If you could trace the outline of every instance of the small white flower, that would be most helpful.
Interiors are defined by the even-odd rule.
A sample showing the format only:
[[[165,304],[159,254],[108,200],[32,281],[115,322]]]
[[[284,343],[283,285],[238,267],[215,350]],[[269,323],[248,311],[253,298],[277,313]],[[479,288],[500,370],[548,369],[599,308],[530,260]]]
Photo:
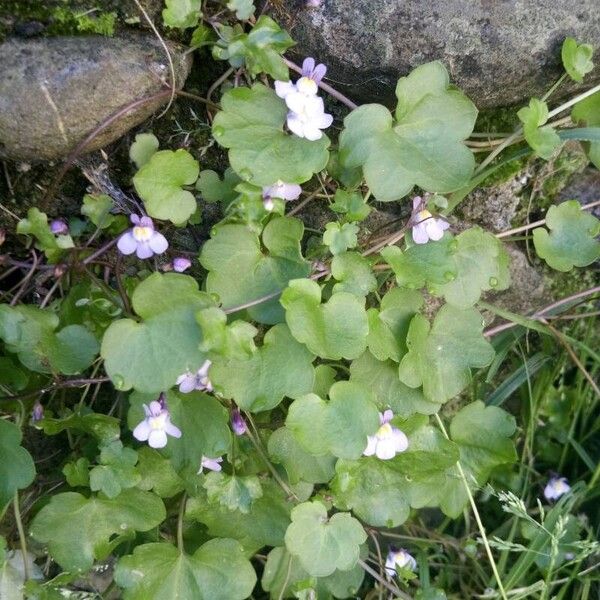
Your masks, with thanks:
[[[390,422],[394,416],[392,411],[388,409],[384,413],[380,413],[380,426],[375,435],[368,436],[368,444],[362,455],[369,456],[376,455],[378,459],[387,460],[392,458],[398,453],[404,452],[408,447],[408,440],[405,434],[400,430],[390,424]]]
[[[155,231],[153,221],[148,217],[143,217],[133,214],[130,219],[134,226],[129,230],[122,234],[118,241],[117,246],[120,252],[125,255],[129,255],[135,253],[139,259],[151,258],[154,254],[162,254],[168,249],[168,243],[165,237],[160,233]]]
[[[223,459],[222,457],[212,459],[204,456],[202,456],[200,467],[197,474],[201,474],[205,468],[206,469],[218,472],[222,470],[222,467],[220,463],[222,463]]]
[[[547,500],[557,500],[563,495],[570,491],[571,488],[566,478],[564,477],[551,477],[548,482],[544,489],[544,495]]]
[[[395,550],[390,548],[386,561],[385,568],[387,573],[392,577],[396,575],[397,568],[406,569],[413,571],[415,571],[418,566],[414,557],[404,549]]]
[[[182,393],[189,393],[195,390],[213,392],[213,387],[208,376],[208,371],[212,363],[211,361],[207,359],[198,370],[195,374],[189,371],[187,371],[177,378],[176,383],[179,387],[179,391]]]
[[[262,191],[263,201],[265,209],[270,212],[274,207],[273,199],[275,198],[287,201],[296,200],[300,196],[302,189],[300,185],[296,184],[288,184],[279,180],[271,186],[263,186]]]
[[[322,64],[315,65],[315,60],[310,57],[303,61],[302,75],[296,83],[279,81],[275,81],[275,90],[277,95],[285,100],[287,106],[290,110],[287,117],[287,125],[292,132],[300,137],[313,141],[319,140],[322,136],[322,130],[330,126],[333,121],[333,117],[325,112],[322,98],[317,96],[318,86],[326,72],[326,67]]]
[[[137,425],[133,432],[133,436],[139,441],[148,441],[149,446],[153,448],[164,448],[167,444],[167,434],[178,439],[182,435],[181,430],[171,423],[170,418],[170,413],[164,404],[158,401],[152,401],[149,405],[143,404],[145,415],[144,420]]]
[[[422,197],[415,197],[413,200],[413,210],[412,221],[415,223],[412,228],[412,235],[413,241],[417,244],[426,244],[429,240],[438,241],[443,237],[444,233],[449,227],[449,223],[441,218],[435,218],[428,210],[424,208]]]

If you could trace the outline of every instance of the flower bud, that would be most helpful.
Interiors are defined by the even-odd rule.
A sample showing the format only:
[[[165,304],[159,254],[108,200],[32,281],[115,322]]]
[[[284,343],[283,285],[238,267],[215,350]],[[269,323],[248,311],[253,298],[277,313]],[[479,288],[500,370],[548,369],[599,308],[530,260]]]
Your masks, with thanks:
[[[68,234],[69,230],[68,226],[64,220],[60,219],[56,219],[50,222],[50,229],[53,234],[58,235],[64,235]]]
[[[188,258],[184,257],[178,257],[173,259],[172,267],[175,272],[181,273],[185,271],[191,267],[192,263]]]
[[[32,423],[36,423],[42,420],[44,415],[44,411],[43,406],[37,400],[33,407],[32,412]]]
[[[240,410],[236,408],[233,411],[231,417],[231,426],[233,431],[236,435],[240,436],[245,434],[247,430],[247,425],[244,419],[241,414]]]

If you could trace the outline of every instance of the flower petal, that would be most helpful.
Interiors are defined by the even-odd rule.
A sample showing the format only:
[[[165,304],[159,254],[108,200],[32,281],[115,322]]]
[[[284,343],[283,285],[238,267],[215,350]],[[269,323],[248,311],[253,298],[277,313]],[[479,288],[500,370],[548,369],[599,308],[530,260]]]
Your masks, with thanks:
[[[152,257],[154,254],[149,245],[148,242],[139,242],[136,250],[136,254],[139,259],[146,259]]]
[[[327,70],[327,68],[324,64],[320,63],[313,70],[311,77],[317,84],[321,82],[325,75]]]
[[[388,409],[383,412],[385,413],[380,413],[380,424],[388,423],[392,420],[394,415],[392,409]]]
[[[296,89],[295,84],[290,81],[286,82],[282,81],[275,81],[275,90],[278,97],[285,99],[287,95],[297,90]]]
[[[148,423],[145,419],[137,425],[133,431],[133,437],[139,441],[147,441],[151,432],[152,431]]]
[[[304,123],[304,137],[311,141],[315,141],[320,140],[323,134],[321,130],[316,126],[312,123]]]
[[[406,451],[408,447],[408,440],[406,435],[400,430],[396,428],[392,428],[392,438],[394,442],[395,446],[395,452],[398,453]]]
[[[152,229],[154,229],[154,225],[152,220],[150,217],[144,216],[139,221],[139,225],[140,227],[144,227]]]
[[[413,199],[413,211],[419,211],[422,203],[422,198],[419,196],[415,196]]]
[[[168,441],[166,432],[163,430],[156,429],[152,430],[149,436],[148,441],[149,446],[153,448],[164,448],[167,444]]]
[[[131,230],[129,230],[122,234],[119,239],[117,243],[118,250],[124,255],[128,255],[132,254],[136,251],[138,242],[135,239]]]
[[[290,111],[287,118],[287,125],[291,132],[299,137],[304,138],[304,126],[298,115]]]
[[[296,91],[294,91],[287,95],[285,99],[287,107],[292,111],[299,114],[303,113],[307,104],[307,99],[306,95]]]
[[[167,421],[165,425],[165,432],[169,435],[176,438],[180,438],[182,435],[182,433],[180,429],[169,421]]]
[[[420,223],[412,227],[412,236],[414,243],[419,244],[424,244],[428,242],[429,238],[427,230],[423,223]]]
[[[193,374],[184,374],[179,377],[176,383],[179,387],[179,391],[182,393],[189,393],[195,390],[196,379]]]
[[[366,456],[371,456],[375,454],[377,447],[378,442],[376,436],[368,436],[368,441],[366,449],[363,451],[363,455]]]
[[[168,247],[168,242],[164,236],[158,232],[154,232],[148,243],[152,251],[156,254],[160,254],[166,251]]]
[[[130,221],[135,225],[139,225],[140,221],[140,217],[139,216],[135,214],[131,214],[130,217]]]
[[[431,218],[424,222],[425,227],[428,235],[431,240],[436,241],[440,240],[444,234],[444,228],[440,225],[441,219]]]
[[[396,453],[396,446],[394,437],[383,439],[379,439],[377,445],[375,453],[378,458],[382,460],[388,460],[394,457]]]
[[[312,57],[308,57],[304,59],[302,66],[302,75],[306,77],[310,77],[312,74],[315,68],[315,59]]]

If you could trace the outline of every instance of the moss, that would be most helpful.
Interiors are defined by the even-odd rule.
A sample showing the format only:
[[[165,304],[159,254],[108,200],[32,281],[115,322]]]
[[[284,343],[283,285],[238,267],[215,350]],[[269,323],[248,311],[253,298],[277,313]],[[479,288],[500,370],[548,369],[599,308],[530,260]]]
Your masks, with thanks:
[[[497,108],[484,110],[479,113],[475,127],[475,132],[490,133],[511,133],[519,126],[520,122],[517,116],[517,107],[508,107],[504,108]]]

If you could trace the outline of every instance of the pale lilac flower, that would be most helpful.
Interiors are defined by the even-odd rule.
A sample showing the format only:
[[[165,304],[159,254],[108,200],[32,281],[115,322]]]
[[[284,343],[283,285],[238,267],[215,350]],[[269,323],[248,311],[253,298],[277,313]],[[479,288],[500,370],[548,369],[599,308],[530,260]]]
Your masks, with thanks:
[[[369,456],[376,455],[378,459],[387,460],[392,458],[398,453],[404,452],[408,447],[408,440],[405,434],[400,430],[390,424],[390,422],[394,416],[392,411],[388,409],[383,413],[379,413],[380,417],[380,426],[375,435],[368,436],[368,444],[362,455]]]
[[[247,430],[247,425],[238,408],[233,410],[231,417],[231,426],[234,433],[238,436],[244,435]]]
[[[413,200],[413,210],[412,221],[415,223],[412,228],[412,235],[413,241],[417,244],[426,244],[429,240],[438,241],[443,237],[445,230],[449,228],[449,223],[441,218],[436,218],[425,208],[421,197],[415,197]]]
[[[129,217],[134,226],[129,230],[122,234],[118,241],[117,246],[120,252],[125,255],[129,255],[135,253],[139,259],[144,259],[149,258],[156,254],[164,253],[168,247],[168,243],[165,237],[160,233],[155,231],[153,222],[148,216],[140,217],[134,214]]]
[[[36,401],[32,409],[32,423],[37,423],[43,419],[44,415],[44,409],[42,405],[39,401]]]
[[[144,420],[137,425],[133,432],[133,436],[139,441],[148,441],[149,446],[153,448],[162,448],[166,446],[167,442],[167,435],[177,438],[181,437],[182,433],[180,429],[171,423],[170,418],[170,414],[164,402],[152,401],[149,405],[143,404],[145,415]]]
[[[195,390],[213,392],[213,387],[208,376],[208,371],[212,363],[209,359],[205,361],[195,374],[188,370],[177,378],[176,383],[179,387],[179,391],[182,393],[189,393]]]
[[[212,459],[204,456],[202,456],[200,467],[197,474],[201,474],[205,468],[212,471],[219,472],[223,469],[220,463],[222,463],[223,459],[222,457]]]
[[[53,234],[58,235],[66,235],[70,232],[68,226],[64,220],[60,219],[56,219],[51,221],[50,225],[50,229]]]
[[[322,98],[317,96],[318,86],[326,72],[326,67],[322,64],[315,65],[315,60],[310,57],[303,61],[302,75],[296,83],[279,81],[275,81],[275,89],[278,96],[285,100],[287,106],[290,110],[287,117],[288,129],[298,136],[312,141],[319,140],[322,136],[322,130],[330,126],[333,121],[333,117],[325,112]]]
[[[172,264],[173,270],[177,272],[181,273],[185,271],[191,267],[192,263],[188,258],[184,257],[178,257],[172,260]]]
[[[544,489],[544,495],[547,500],[557,500],[563,495],[570,491],[571,488],[566,478],[564,477],[551,477],[548,482]]]
[[[273,199],[276,198],[286,201],[296,200],[300,196],[302,189],[300,185],[296,184],[288,184],[278,180],[277,182],[269,186],[263,186],[262,191],[263,201],[265,209],[270,212],[274,206]]]
[[[388,554],[385,565],[386,572],[392,577],[396,574],[397,568],[403,569],[407,569],[414,572],[418,566],[414,557],[404,549],[394,550],[396,549],[391,548]]]

